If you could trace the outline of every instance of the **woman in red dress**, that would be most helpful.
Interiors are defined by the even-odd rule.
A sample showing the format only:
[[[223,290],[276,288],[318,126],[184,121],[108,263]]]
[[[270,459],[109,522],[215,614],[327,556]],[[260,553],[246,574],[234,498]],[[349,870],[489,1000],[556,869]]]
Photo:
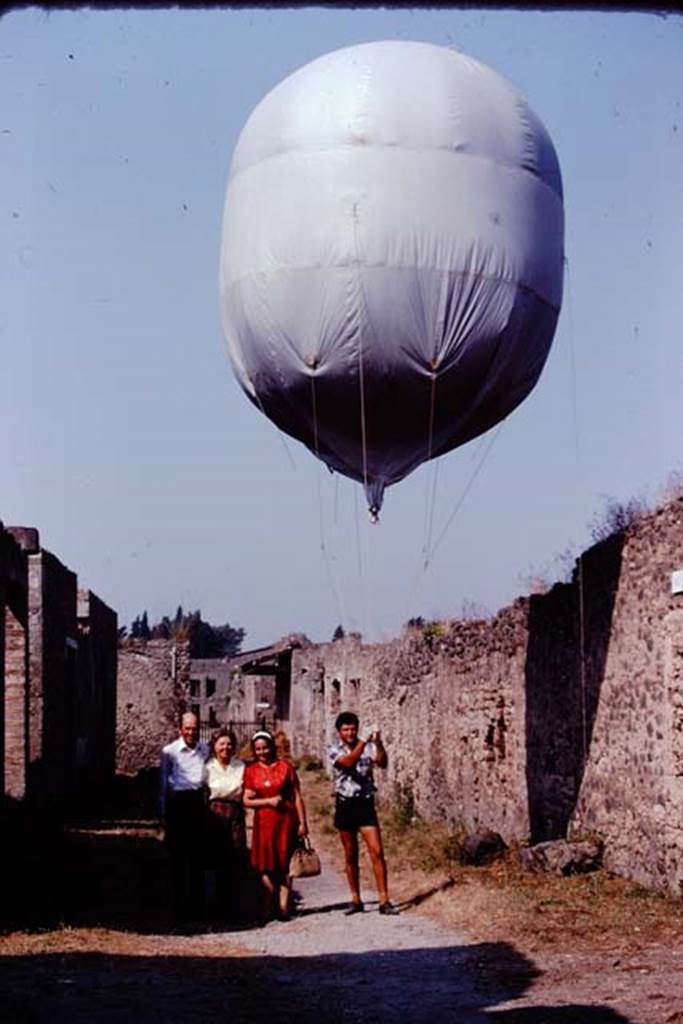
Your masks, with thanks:
[[[300,837],[305,837],[308,833],[305,808],[297,775],[293,767],[286,761],[277,759],[275,741],[269,733],[261,731],[252,736],[251,746],[255,761],[247,766],[244,777],[244,806],[254,810],[250,859],[253,867],[260,872],[264,893],[264,924],[271,918],[276,894],[278,898],[278,918],[288,920],[291,915],[291,877],[289,873],[289,862]]]

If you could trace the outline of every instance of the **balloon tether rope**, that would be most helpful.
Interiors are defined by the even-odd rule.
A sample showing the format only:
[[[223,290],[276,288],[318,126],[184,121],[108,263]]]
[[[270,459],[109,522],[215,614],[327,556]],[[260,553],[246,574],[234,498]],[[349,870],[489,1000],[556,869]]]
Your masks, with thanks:
[[[415,574],[407,602],[407,614],[410,610],[410,607],[415,596],[420,579],[426,572],[430,565],[434,555],[444,539],[456,516],[473,486],[499,435],[505,421],[501,421],[492,436],[480,460],[477,464],[437,540],[421,562]]]
[[[278,429],[277,432],[278,437],[286,453],[292,469],[296,471],[297,468],[296,463],[283,435],[282,431]],[[254,396],[261,412],[265,418],[269,419],[259,395],[251,379],[249,381],[251,385]]]
[[[578,556],[578,571],[577,576],[578,592],[580,681],[581,693],[582,755],[584,766],[588,755],[588,739],[586,677],[585,595],[583,553]],[[572,421],[574,436],[574,450],[577,476],[583,477],[579,429],[576,364],[575,355],[575,339],[573,315],[573,302],[569,262],[565,255],[564,264],[567,289],[567,314],[569,341],[572,411]]]
[[[325,538],[321,486],[320,480],[322,469],[320,462],[317,415],[317,404],[314,375],[311,375],[311,395],[314,447],[318,465],[316,475],[316,486],[319,522],[320,547],[328,574],[328,579],[339,621],[343,628],[346,619],[344,613],[340,596],[337,589]]]
[[[423,560],[427,558],[432,539],[439,465],[436,461],[432,467],[431,482],[427,484],[423,530],[423,541],[422,552]],[[434,359],[432,366],[430,393],[430,406],[428,424],[428,436],[426,450],[426,459],[427,463],[432,459],[435,412],[437,373]]]

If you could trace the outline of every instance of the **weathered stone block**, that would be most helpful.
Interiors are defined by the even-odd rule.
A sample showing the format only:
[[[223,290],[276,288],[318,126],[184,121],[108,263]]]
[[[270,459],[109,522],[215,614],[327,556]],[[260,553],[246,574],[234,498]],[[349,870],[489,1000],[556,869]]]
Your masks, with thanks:
[[[462,848],[462,855],[463,863],[479,866],[490,864],[503,855],[507,847],[500,834],[491,830],[482,830],[465,837]]]
[[[530,872],[537,873],[546,872],[560,875],[581,874],[596,870],[601,866],[603,850],[602,844],[596,841],[569,842],[565,840],[556,840],[542,843],[523,849],[520,853],[520,860],[523,868]]]

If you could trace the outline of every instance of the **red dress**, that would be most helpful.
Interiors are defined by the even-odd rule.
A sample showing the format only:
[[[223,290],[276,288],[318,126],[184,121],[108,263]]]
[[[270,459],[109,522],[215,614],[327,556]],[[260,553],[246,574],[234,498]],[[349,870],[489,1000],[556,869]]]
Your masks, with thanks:
[[[258,762],[248,765],[244,775],[244,788],[254,793],[258,799],[281,795],[282,801],[278,807],[258,807],[254,809],[252,838],[250,859],[253,866],[261,872],[272,872],[287,873],[290,859],[297,844],[299,823],[294,798],[297,785],[297,778],[294,768],[286,761],[278,760],[269,765]]]

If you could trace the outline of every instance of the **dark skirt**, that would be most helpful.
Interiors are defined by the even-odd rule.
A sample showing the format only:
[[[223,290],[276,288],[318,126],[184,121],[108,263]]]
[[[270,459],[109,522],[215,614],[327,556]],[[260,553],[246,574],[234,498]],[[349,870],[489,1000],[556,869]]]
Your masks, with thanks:
[[[165,821],[165,842],[172,856],[194,860],[201,856],[201,842],[205,817],[205,805],[202,790],[173,791],[168,794]]]
[[[228,868],[241,865],[244,859],[246,848],[245,814],[242,802],[214,799],[209,802],[207,849],[208,864],[216,868]]]

